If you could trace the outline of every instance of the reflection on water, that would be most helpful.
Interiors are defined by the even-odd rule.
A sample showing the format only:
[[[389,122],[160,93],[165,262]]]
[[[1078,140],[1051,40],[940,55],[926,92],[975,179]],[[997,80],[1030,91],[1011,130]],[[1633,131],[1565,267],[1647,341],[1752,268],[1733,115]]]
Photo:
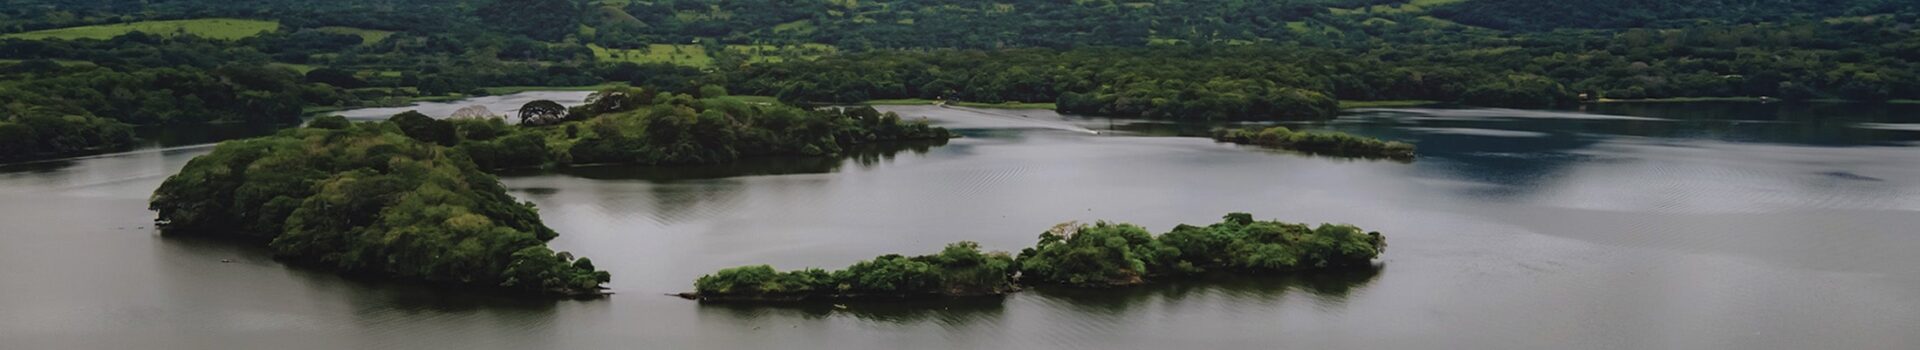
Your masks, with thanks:
[[[926,140],[922,141],[890,142],[848,146],[837,157],[754,157],[728,163],[680,165],[606,165],[571,167],[558,170],[553,172],[580,178],[600,180],[636,180],[654,182],[666,182],[748,176],[830,173],[848,165],[870,168],[890,161],[902,152],[919,155],[926,154],[931,148],[946,145],[949,140]],[[526,176],[547,173],[541,170],[516,170],[499,173],[503,176]]]
[[[1385,270],[1384,264],[1363,267],[1312,271],[1271,275],[1254,275],[1227,273],[1214,273],[1198,278],[1170,281],[1126,288],[1096,289],[1053,287],[1038,287],[1035,292],[1045,303],[1069,305],[1078,311],[1111,315],[1126,315],[1145,305],[1156,303],[1179,304],[1188,303],[1214,305],[1255,305],[1281,303],[1289,293],[1307,293],[1319,307],[1339,308],[1350,294],[1364,288]]]
[[[1172,280],[1138,286],[1098,289],[1042,286],[1001,297],[946,298],[884,301],[829,301],[762,304],[750,303],[700,302],[702,316],[711,314],[747,320],[774,318],[794,318],[817,319],[843,315],[870,322],[904,324],[932,322],[946,326],[962,326],[971,323],[1005,323],[1004,310],[1008,299],[1028,299],[1044,305],[1061,305],[1081,313],[1126,317],[1151,304],[1252,305],[1281,303],[1291,293],[1306,293],[1317,307],[1337,309],[1345,302],[1348,296],[1364,288],[1384,271],[1383,264],[1363,267],[1268,275],[1215,273],[1193,278]]]
[[[779,318],[822,319],[832,316],[843,315],[870,322],[904,324],[932,322],[947,326],[957,326],[980,322],[996,322],[1003,313],[1006,297],[973,297],[963,298],[916,300],[874,301],[806,302],[768,304],[699,302],[702,318],[717,315],[744,320]]]
[[[1356,111],[1330,122],[1286,124],[1293,128],[1335,130],[1416,143],[1422,156],[1414,163],[1355,161],[1270,152],[1198,138],[1143,135],[1194,135],[1216,125],[1063,116],[1047,111],[997,111],[911,106],[888,109],[957,128],[962,137],[937,146],[858,150],[840,158],[763,158],[725,165],[678,167],[589,167],[501,176],[514,195],[538,205],[543,220],[562,234],[551,245],[587,257],[614,274],[614,298],[596,301],[533,302],[350,279],[280,264],[255,247],[157,237],[146,198],[164,178],[210,147],[191,144],[217,135],[152,136],[156,144],[125,153],[0,167],[0,290],[0,337],[8,348],[725,348],[884,349],[911,348],[1463,348],[1920,349],[1920,234],[1920,114],[1913,106],[1697,104],[1622,105],[1553,112],[1467,109],[1391,109]],[[1206,223],[1234,210],[1287,221],[1351,223],[1387,234],[1393,246],[1376,269],[1276,276],[1198,279],[1103,291],[1044,288],[988,299],[766,306],[700,304],[660,295],[687,291],[697,276],[744,264],[836,268],[887,253],[924,254],[957,240],[973,240],[992,251],[1030,247],[1039,231],[1061,221],[1122,220],[1162,232],[1179,223]]]

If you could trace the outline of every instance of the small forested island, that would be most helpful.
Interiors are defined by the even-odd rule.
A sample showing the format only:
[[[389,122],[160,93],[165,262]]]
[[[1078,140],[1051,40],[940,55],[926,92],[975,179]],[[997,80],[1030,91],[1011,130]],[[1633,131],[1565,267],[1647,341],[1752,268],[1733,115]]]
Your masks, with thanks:
[[[212,153],[194,158],[180,173],[167,179],[151,197],[150,209],[158,211],[157,225],[165,235],[210,237],[262,244],[287,261],[329,269],[348,274],[437,284],[494,288],[553,296],[588,297],[602,295],[610,274],[596,269],[589,259],[553,252],[544,244],[558,235],[543,224],[531,205],[511,198],[496,178],[482,171],[461,152],[405,137],[393,123],[349,124],[344,118],[332,117],[314,121],[310,127],[286,130],[269,137],[223,142]]]
[[[590,95],[585,105],[568,108],[549,101],[532,101],[518,111],[519,124],[510,126],[504,118],[462,118],[439,120],[415,113],[403,113],[391,119],[405,134],[420,140],[457,148],[470,156],[483,169],[537,168],[595,164],[675,164],[724,162],[751,156],[818,156],[840,154],[845,146],[881,142],[946,139],[953,136],[946,128],[932,126],[924,120],[905,120],[893,112],[882,113],[870,107],[828,108],[811,109],[773,103],[757,103],[727,96],[724,88],[709,86],[699,89],[701,96],[627,87],[608,88]]]
[[[1404,142],[1390,141],[1330,131],[1296,131],[1280,126],[1265,128],[1231,128],[1214,130],[1213,138],[1217,141],[1239,144],[1248,144],[1313,154],[1345,157],[1376,158],[1410,161],[1415,158],[1415,146]]]
[[[705,300],[793,301],[815,299],[894,298],[1001,295],[1018,289],[1011,278],[1016,270],[1014,258],[1005,252],[982,253],[975,242],[960,242],[950,244],[937,254],[909,257],[892,254],[857,263],[845,269],[830,272],[819,269],[778,272],[768,265],[746,266],[721,270],[715,274],[701,277],[695,283],[697,293],[687,293],[680,296]]]
[[[1317,227],[1277,221],[1258,221],[1247,213],[1230,213],[1221,222],[1206,226],[1180,225],[1159,237],[1134,224],[1098,222],[1090,226],[1072,222],[1057,225],[1041,234],[1037,244],[1012,257],[1002,252],[982,253],[975,242],[952,243],[937,254],[913,257],[886,255],[833,272],[816,269],[780,272],[766,265],[729,268],[696,279],[695,292],[675,294],[683,298],[707,301],[783,302],[788,301],[855,299],[892,299],[922,297],[956,297],[1000,295],[1020,290],[1022,285],[1054,285],[1095,288],[1133,285],[1215,271],[1246,273],[1276,273],[1368,264],[1386,248],[1383,235],[1348,225],[1323,224]]]

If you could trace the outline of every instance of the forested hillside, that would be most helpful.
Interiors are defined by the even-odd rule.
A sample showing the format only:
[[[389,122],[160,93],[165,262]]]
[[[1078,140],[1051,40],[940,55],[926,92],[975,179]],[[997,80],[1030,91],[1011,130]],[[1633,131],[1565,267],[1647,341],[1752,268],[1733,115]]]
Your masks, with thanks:
[[[1420,100],[1485,106],[1555,108],[1602,100],[1714,97],[1866,101],[1919,99],[1920,11],[1911,0],[1694,0],[1690,1],[1414,0],[963,1],[949,0],[426,0],[422,1],[0,0],[0,96],[10,96],[0,123],[30,116],[95,118],[135,125],[247,121],[287,122],[303,112],[488,94],[491,87],[596,85],[618,83],[696,95],[700,86],[716,85],[741,94],[774,96],[791,103],[847,103],[899,98],[1048,103],[1067,113],[1183,119],[1316,119],[1332,117],[1340,100]],[[94,149],[104,145],[40,142],[56,149]]]
[[[1920,8],[1920,3],[1904,0],[1636,0],[1547,1],[1540,0],[1473,0],[1435,9],[1438,16],[1466,24],[1499,29],[1538,31],[1561,29],[1621,29],[1646,27],[1677,28],[1692,26],[1704,21],[1721,24],[1741,24],[1801,20],[1845,19],[1904,13],[1909,14]]]

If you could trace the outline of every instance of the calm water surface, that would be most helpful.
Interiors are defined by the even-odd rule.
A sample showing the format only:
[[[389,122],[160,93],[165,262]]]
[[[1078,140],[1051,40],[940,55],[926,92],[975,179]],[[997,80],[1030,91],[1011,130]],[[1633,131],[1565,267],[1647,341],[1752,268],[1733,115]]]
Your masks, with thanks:
[[[1180,137],[1208,126],[1059,116],[1050,112],[898,107],[891,109],[960,129],[967,137],[937,145],[865,150],[843,159],[781,159],[696,167],[609,167],[503,176],[513,194],[538,204],[545,222],[563,234],[552,245],[584,255],[614,274],[614,298],[595,301],[530,302],[352,280],[277,264],[261,250],[224,243],[157,237],[144,203],[157,184],[207,148],[184,136],[122,154],[0,167],[0,342],[7,348],[293,348],[793,348],[820,349],[972,348],[1348,348],[1535,349],[1539,348],[1920,349],[1920,112],[1912,106],[1668,104],[1593,106],[1584,111],[1406,109],[1354,111],[1336,121],[1295,127],[1334,129],[1418,143],[1422,158],[1411,164],[1312,157]],[[1190,281],[1108,291],[1040,289],[1002,298],[928,302],[766,307],[700,304],[660,295],[689,290],[692,279],[720,268],[749,264],[837,268],[884,253],[931,253],[947,242],[972,239],[991,249],[1018,251],[1053,223],[1121,219],[1161,232],[1179,223],[1210,223],[1231,210],[1292,221],[1351,223],[1387,234],[1391,247],[1376,268],[1289,276]]]

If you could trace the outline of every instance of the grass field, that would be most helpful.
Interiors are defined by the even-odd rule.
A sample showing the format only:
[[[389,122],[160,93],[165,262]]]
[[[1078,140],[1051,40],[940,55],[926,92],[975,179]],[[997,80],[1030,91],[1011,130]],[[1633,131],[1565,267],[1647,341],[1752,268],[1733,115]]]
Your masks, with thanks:
[[[191,34],[202,37],[221,40],[235,40],[253,36],[263,32],[279,30],[279,22],[269,21],[222,18],[155,21],[145,21],[125,23],[64,28],[0,35],[0,38],[12,38],[33,40],[54,39],[64,40],[87,39],[107,39],[136,31],[159,35],[170,36],[185,34]]]
[[[395,33],[391,31],[358,28],[350,27],[330,26],[328,27],[322,27],[314,29],[323,32],[354,35],[360,36],[363,40],[362,45],[368,45],[380,42]]]
[[[714,59],[702,45],[651,44],[648,49],[623,49],[607,48],[596,45],[588,45],[598,60],[610,62],[656,63],[666,63],[696,67],[711,67]],[[747,55],[750,62],[780,62],[790,55],[808,59],[836,52],[834,47],[822,44],[807,44],[796,46],[752,45],[727,45],[726,50]]]

